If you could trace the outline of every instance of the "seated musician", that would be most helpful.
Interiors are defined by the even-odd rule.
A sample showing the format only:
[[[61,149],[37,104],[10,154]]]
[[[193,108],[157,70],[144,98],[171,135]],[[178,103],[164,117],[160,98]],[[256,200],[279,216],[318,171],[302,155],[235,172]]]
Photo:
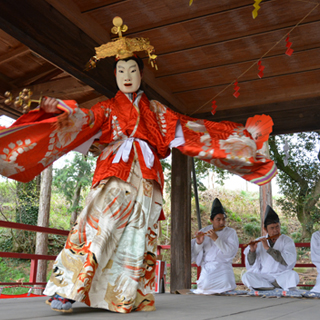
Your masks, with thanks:
[[[245,260],[247,271],[242,277],[242,281],[248,288],[258,290],[271,290],[275,288],[281,288],[285,290],[294,290],[299,282],[299,277],[297,273],[292,270],[296,263],[296,250],[294,242],[290,237],[280,234],[280,222],[279,217],[275,211],[268,205],[265,213],[264,228],[265,232],[267,232],[267,236],[261,238],[257,241],[253,241],[244,251],[246,258]]]
[[[311,259],[313,264],[315,264],[317,269],[318,275],[317,277],[315,286],[312,288],[311,292],[313,292],[320,293],[320,231],[317,231],[313,233],[311,239]]]
[[[236,286],[232,265],[232,261],[238,250],[239,244],[237,235],[235,230],[225,226],[226,220],[226,214],[218,198],[213,201],[211,212],[210,221],[213,224],[202,229],[196,234],[196,238],[192,240],[191,246],[192,254],[192,261],[202,268],[200,277],[197,283],[197,288],[193,293],[200,294],[207,294],[220,293],[231,290],[235,290]]]

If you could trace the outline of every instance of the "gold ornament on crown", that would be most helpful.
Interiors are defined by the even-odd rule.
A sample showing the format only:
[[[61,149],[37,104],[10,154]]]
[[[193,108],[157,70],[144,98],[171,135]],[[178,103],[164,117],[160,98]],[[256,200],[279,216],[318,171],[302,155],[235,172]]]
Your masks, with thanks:
[[[120,36],[112,41],[95,48],[96,54],[90,59],[86,65],[85,70],[89,70],[96,67],[96,62],[104,58],[114,56],[118,59],[125,59],[134,55],[135,52],[146,51],[149,57],[149,63],[157,70],[156,60],[157,56],[153,53],[154,47],[150,43],[149,39],[145,38],[131,38],[123,37],[122,33],[127,31],[128,27],[123,24],[123,20],[119,17],[115,17],[113,20],[114,27],[110,30],[113,34],[117,34]]]

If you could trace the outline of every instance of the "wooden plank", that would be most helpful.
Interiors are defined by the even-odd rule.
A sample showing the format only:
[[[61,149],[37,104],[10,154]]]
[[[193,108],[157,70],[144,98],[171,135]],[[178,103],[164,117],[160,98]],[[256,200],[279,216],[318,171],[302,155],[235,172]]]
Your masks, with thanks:
[[[100,63],[100,67],[88,72],[83,71],[85,64],[94,53],[94,48],[98,44],[46,2],[38,0],[27,0],[20,2],[5,0],[0,2],[0,27],[5,31],[20,41],[45,58],[82,81],[86,83],[107,96],[113,96],[117,90],[113,76],[113,71],[112,62],[106,58]]]
[[[312,98],[290,101],[280,102],[269,104],[265,104],[258,106],[254,106],[232,110],[218,110],[214,116],[208,113],[206,114],[200,114],[194,115],[197,117],[219,122],[222,121],[231,121],[245,125],[247,119],[257,114],[266,114],[271,116],[274,122],[273,133],[271,134],[281,134],[305,131],[320,130],[320,97]]]
[[[269,1],[263,4],[263,9],[258,19],[251,19],[252,5],[244,6],[239,8],[186,20],[167,25],[163,21],[159,27],[149,29],[149,25],[138,32],[134,32],[130,29],[130,25],[135,26],[139,24],[137,15],[134,21],[126,21],[129,27],[128,35],[140,37],[143,36],[150,39],[152,44],[156,49],[158,54],[161,55],[215,43],[223,42],[249,36],[258,35],[262,38],[265,33],[284,29],[295,26],[316,5],[312,3],[304,3],[295,0],[287,1]],[[320,17],[320,5],[303,21],[303,24],[312,22],[319,21]],[[315,29],[314,33],[320,33],[320,30]],[[290,4],[290,12],[286,9]],[[254,47],[257,43],[250,43]],[[270,17],[273,17],[273,22],[270,21]]]
[[[78,5],[72,0],[45,0],[74,24],[88,35],[99,44],[102,44],[110,41],[110,31],[99,24],[92,18],[88,15],[83,15],[80,10]]]
[[[170,287],[170,292],[173,293],[180,289],[191,289],[191,167],[192,165],[191,158],[184,155],[177,149],[172,149],[172,168],[171,201],[171,244],[172,242],[171,251]]]
[[[123,18],[125,23],[129,26],[129,32],[134,33],[156,28],[160,26],[173,24],[206,16],[210,14],[222,12],[247,6],[249,15],[251,15],[252,7],[252,1],[248,0],[243,0],[231,1],[227,0],[215,1],[199,1],[190,7],[184,0],[174,1],[170,0],[154,1],[147,0],[131,1],[118,1],[118,3],[113,4],[103,7],[103,1],[84,1],[87,3],[86,7],[81,4],[82,0],[73,0],[79,5],[81,12],[86,12],[97,21],[99,21],[103,26],[115,16],[119,15]],[[175,30],[171,30],[167,37],[169,39],[171,33]]]
[[[289,27],[283,29],[259,34],[221,42],[217,43],[200,46],[196,48],[189,49],[168,54],[159,55],[157,62],[159,69],[157,76],[166,76],[174,74],[212,67],[237,63],[258,59],[268,51],[289,31]],[[293,43],[292,49],[300,51],[319,47],[320,39],[320,21],[301,25],[290,35],[290,39]],[[283,39],[268,55],[273,56],[277,54],[285,53],[286,49],[286,43]]]
[[[29,72],[24,76],[12,81],[17,87],[27,86],[49,75],[52,75],[52,72],[59,72],[59,73],[64,72],[54,66],[48,63],[46,63],[30,72]]]
[[[166,76],[161,77],[162,80],[170,84],[170,87],[173,93],[182,93],[186,91],[190,91],[208,87],[212,87],[222,85],[227,85],[234,80],[241,74],[254,64],[254,65],[239,81],[259,80],[258,74],[259,70],[255,60],[251,60],[246,62],[236,63],[193,71]],[[320,59],[317,58],[320,56],[320,47],[308,50],[297,51],[290,57],[282,53],[274,56],[265,58],[262,60],[262,64],[265,68],[263,72],[263,80],[271,77],[305,71],[320,68]]]
[[[55,97],[55,98],[68,100],[69,99],[73,99],[77,94],[82,93],[86,91],[92,91],[91,87],[86,85],[78,80],[72,77],[66,77],[64,78],[60,78],[56,80],[46,82],[38,84],[30,85],[27,86],[33,93],[32,99],[39,99],[40,95],[45,96]],[[15,98],[24,87],[20,87],[12,91],[12,94]]]
[[[101,22],[101,20],[93,18],[89,15],[80,13],[79,7],[80,3],[78,3],[78,7],[72,0],[67,0],[62,2],[59,0],[47,0],[47,1],[89,36],[100,44],[110,41],[110,33],[113,17],[119,14],[112,15],[105,23],[104,28],[97,22]],[[154,70],[150,71],[150,67],[144,68],[143,80],[145,92],[150,99],[156,99],[175,110],[182,107],[181,102],[173,97],[170,90],[164,82],[159,82],[155,80]],[[107,5],[104,1],[101,5]],[[92,5],[91,1],[89,5]]]
[[[234,99],[234,86],[232,85],[225,91],[215,98],[217,105],[217,110],[232,110],[245,107],[254,106],[258,109],[260,104],[290,101],[320,96],[320,89],[319,85],[320,73],[320,69],[299,73],[294,73],[267,79],[259,79],[252,81],[239,82],[240,90],[240,96]],[[211,111],[211,102],[214,96],[227,87],[225,86],[208,88],[191,91],[175,95],[184,102],[185,109],[182,112],[192,115]]]
[[[0,55],[0,64],[2,64],[6,63],[11,60],[16,59],[17,56],[23,55],[30,51],[31,50],[27,47],[23,45],[19,45],[19,46],[6,52]]]
[[[128,2],[128,0],[93,0],[95,1],[89,0],[74,0],[74,1],[79,7],[82,13],[83,12],[84,12],[96,10],[102,8],[104,8],[113,4],[115,4],[119,3],[123,4],[123,2]]]

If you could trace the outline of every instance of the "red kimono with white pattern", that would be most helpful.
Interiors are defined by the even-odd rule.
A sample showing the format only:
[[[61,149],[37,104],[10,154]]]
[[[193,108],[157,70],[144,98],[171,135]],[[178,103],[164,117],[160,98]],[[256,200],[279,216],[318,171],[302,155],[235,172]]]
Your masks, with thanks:
[[[144,94],[138,96],[135,104],[120,90],[114,98],[98,103],[90,109],[80,109],[74,101],[61,101],[58,108],[64,111],[63,115],[46,114],[42,110],[36,109],[21,117],[9,128],[0,128],[0,174],[19,181],[26,182],[32,179],[61,156],[81,145],[100,131],[99,145],[102,151],[98,159],[93,181],[93,187],[104,179],[114,176],[126,181],[128,177],[134,156],[132,149],[126,163],[122,159],[117,163],[113,163],[117,151],[121,145],[128,137],[132,137],[137,151],[142,173],[144,178],[155,180],[163,187],[163,177],[161,165],[159,160],[169,155],[170,151],[169,145],[175,139],[177,124],[182,127],[184,143],[178,147],[184,154],[199,158],[238,175],[251,182],[262,185],[270,181],[276,174],[276,168],[272,160],[266,158],[259,150],[262,146],[261,140],[257,143],[249,133],[250,129],[239,124],[227,121],[217,122],[196,119],[181,115],[172,111],[156,101],[149,101]],[[147,167],[141,150],[141,146],[136,139],[146,142],[149,146],[154,156],[154,162],[151,168]],[[262,116],[266,118],[270,123],[270,117]],[[265,135],[265,141],[269,135]],[[272,126],[271,119],[270,131]]]

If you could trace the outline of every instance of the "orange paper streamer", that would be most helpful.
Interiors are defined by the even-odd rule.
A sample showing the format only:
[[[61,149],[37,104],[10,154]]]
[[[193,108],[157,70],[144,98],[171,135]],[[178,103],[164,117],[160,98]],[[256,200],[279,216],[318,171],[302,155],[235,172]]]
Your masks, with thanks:
[[[262,65],[261,60],[258,60],[260,61],[256,64],[258,64],[258,68],[259,72],[258,73],[258,77],[261,78],[263,77],[263,71],[265,68],[266,67]]]
[[[291,56],[294,50],[292,48],[291,50],[292,42],[289,41],[289,33],[286,39],[286,45],[287,49],[285,53],[286,55]]]
[[[212,102],[212,108],[211,113],[213,116],[216,112],[217,107],[216,102],[214,99]]]
[[[237,98],[238,98],[240,94],[239,91],[240,87],[238,85],[238,81],[235,81],[234,84],[234,88],[235,92],[233,94],[234,97]]]

